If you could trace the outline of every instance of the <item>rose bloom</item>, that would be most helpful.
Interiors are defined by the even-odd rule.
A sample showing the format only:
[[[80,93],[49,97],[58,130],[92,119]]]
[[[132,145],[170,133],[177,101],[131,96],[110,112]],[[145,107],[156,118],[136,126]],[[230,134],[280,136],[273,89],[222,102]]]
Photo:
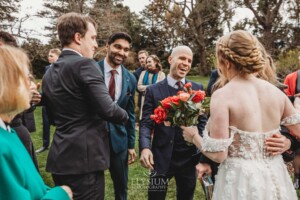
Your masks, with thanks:
[[[156,122],[158,124],[159,124],[165,121],[167,116],[166,110],[160,106],[158,107],[154,110],[154,115],[151,115],[150,118]]]
[[[190,94],[186,93],[181,93],[180,95],[179,93],[180,100],[184,102],[188,101],[189,97],[190,99]]]
[[[169,98],[165,98],[165,99],[161,101],[162,106],[164,109],[168,109],[171,108],[171,97],[167,97]]]
[[[205,97],[205,92],[204,92],[200,90],[196,91],[193,91],[193,94],[195,94],[193,98],[192,99],[193,102],[197,103],[202,101]]]
[[[184,86],[185,88],[189,88],[192,87],[192,83],[190,82],[186,83]]]
[[[184,91],[179,91],[178,90],[177,95],[181,95],[179,94],[184,93]]]
[[[172,103],[178,106],[180,102],[180,97],[178,96],[173,96],[170,98]]]

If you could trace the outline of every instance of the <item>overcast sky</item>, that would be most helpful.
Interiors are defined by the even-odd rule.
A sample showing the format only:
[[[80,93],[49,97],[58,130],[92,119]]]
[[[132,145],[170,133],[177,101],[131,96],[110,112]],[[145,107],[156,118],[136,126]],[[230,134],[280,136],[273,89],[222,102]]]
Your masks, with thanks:
[[[45,25],[48,23],[47,19],[43,19],[35,17],[29,17],[31,18],[25,21],[27,22],[24,22],[23,27],[26,27],[26,29],[32,29],[34,30],[33,37],[40,39],[43,43],[47,43],[47,39],[43,36],[46,32],[43,30]],[[35,13],[43,8],[42,3],[43,5],[43,0],[25,0],[21,1],[21,9],[20,16],[23,17],[27,14],[35,14]],[[128,6],[132,12],[134,12],[138,13],[143,10],[145,6],[149,4],[149,0],[123,0],[123,5]]]
[[[47,19],[43,19],[35,17],[32,17],[26,21],[23,25],[27,29],[32,29],[34,30],[33,37],[40,39],[43,43],[47,43],[47,40],[43,35],[47,33],[44,30],[44,26],[48,23]],[[27,14],[35,14],[35,13],[43,8],[42,3],[43,5],[43,0],[22,0],[21,3],[21,9],[20,16],[22,17],[26,15]],[[123,0],[123,5],[125,5],[129,7],[132,12],[134,12],[138,13],[143,10],[145,6],[149,4],[149,0]],[[247,10],[243,9],[242,9],[238,11],[235,17],[233,18],[235,22],[247,16],[253,16],[253,14]]]

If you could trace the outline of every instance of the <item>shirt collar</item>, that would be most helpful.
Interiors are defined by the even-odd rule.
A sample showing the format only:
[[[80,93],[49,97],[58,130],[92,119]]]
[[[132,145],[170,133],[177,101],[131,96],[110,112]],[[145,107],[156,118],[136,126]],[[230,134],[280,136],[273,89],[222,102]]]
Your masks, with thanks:
[[[122,70],[120,65],[116,68],[112,68],[107,61],[105,57],[104,62],[104,72],[106,73],[110,73],[111,70],[116,70],[118,75],[121,74],[121,70]]]
[[[69,48],[63,48],[62,52],[63,51],[68,50],[68,51],[72,51],[76,53],[82,57],[83,57],[83,55],[77,51],[73,49]]]
[[[177,84],[178,80],[176,80],[172,77],[171,77],[169,73],[167,76],[168,85],[174,88],[177,88],[176,82]],[[184,79],[183,77],[180,81],[185,85],[186,81],[185,77]]]
[[[10,126],[5,124],[3,120],[0,118],[0,127],[3,128],[3,129],[9,131],[7,132],[11,132],[11,130]]]

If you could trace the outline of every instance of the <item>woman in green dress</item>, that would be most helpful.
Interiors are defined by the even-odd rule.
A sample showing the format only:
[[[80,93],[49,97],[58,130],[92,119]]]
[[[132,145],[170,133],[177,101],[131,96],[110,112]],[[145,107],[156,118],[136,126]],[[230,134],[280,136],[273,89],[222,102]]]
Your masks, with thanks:
[[[33,162],[25,148],[16,134],[15,130],[11,129],[8,125],[15,115],[29,108],[31,96],[30,90],[29,67],[29,60],[25,53],[20,49],[4,45],[0,47],[0,187],[0,199],[11,200],[35,200],[39,199],[56,200],[63,200],[72,199],[72,190],[67,186],[51,188],[45,185]]]

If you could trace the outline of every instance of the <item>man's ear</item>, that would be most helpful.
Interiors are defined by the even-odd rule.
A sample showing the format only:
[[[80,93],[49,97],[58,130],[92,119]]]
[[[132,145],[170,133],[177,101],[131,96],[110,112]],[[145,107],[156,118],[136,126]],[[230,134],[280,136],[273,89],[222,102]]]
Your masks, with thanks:
[[[172,60],[172,56],[169,56],[168,59],[169,64],[171,64]]]
[[[107,52],[108,52],[109,46],[109,44],[107,42],[105,47],[106,51]]]
[[[81,43],[81,38],[82,38],[80,33],[76,32],[74,36],[74,41],[75,43],[80,45]]]

